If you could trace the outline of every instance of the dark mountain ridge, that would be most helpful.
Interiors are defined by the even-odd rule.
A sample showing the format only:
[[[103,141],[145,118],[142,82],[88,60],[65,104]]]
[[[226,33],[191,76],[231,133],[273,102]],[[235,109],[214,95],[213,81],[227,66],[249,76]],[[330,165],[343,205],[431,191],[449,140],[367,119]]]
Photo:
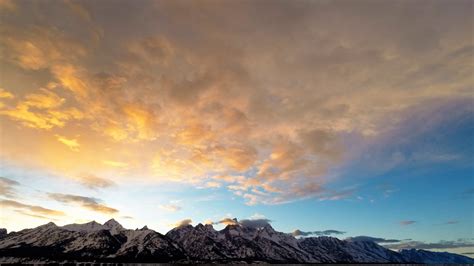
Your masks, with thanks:
[[[165,236],[146,227],[134,230],[125,229],[116,221],[112,219],[102,225],[96,222],[60,226],[50,223],[31,229],[25,229],[18,232],[8,233],[4,230],[0,230],[0,263],[80,262],[158,262],[199,263],[252,263],[256,262],[279,263],[470,263],[474,263],[473,259],[456,254],[432,252],[423,250],[403,250],[398,252],[387,249],[373,242],[340,240],[332,237],[310,237],[298,239],[289,234],[276,231],[269,224],[258,227],[251,227],[238,224],[229,225],[217,232],[211,225],[183,226],[172,229]]]

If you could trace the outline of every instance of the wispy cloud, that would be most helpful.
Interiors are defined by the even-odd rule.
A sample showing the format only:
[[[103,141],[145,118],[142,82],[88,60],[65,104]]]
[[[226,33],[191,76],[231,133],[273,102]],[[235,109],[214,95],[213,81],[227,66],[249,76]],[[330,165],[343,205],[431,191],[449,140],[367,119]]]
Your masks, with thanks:
[[[468,189],[467,189],[463,191],[460,193],[460,197],[465,198],[470,198],[474,196],[474,188],[470,188]]]
[[[166,211],[171,212],[176,212],[181,210],[183,208],[175,204],[165,204],[163,205],[159,205],[159,208]]]
[[[16,194],[16,187],[20,185],[20,183],[14,180],[3,177],[0,177],[0,194],[6,197],[11,198],[15,196]]]
[[[84,208],[97,212],[108,214],[115,214],[119,212],[117,209],[110,207],[100,203],[102,201],[99,199],[75,195],[68,194],[54,193],[47,193],[48,197],[59,202],[66,203],[76,204]]]
[[[48,216],[41,215],[25,211],[21,210],[15,210],[15,212],[19,213],[19,214],[31,217],[40,219],[45,220],[51,221],[51,220],[55,221],[59,220],[58,219]]]
[[[393,249],[428,249],[426,250],[433,249],[438,249],[461,248],[470,248],[474,247],[474,242],[472,242],[472,240],[460,239],[459,239],[455,241],[441,241],[433,243],[418,241],[412,241],[404,242],[397,244],[393,244],[385,245],[385,247]]]
[[[179,227],[183,227],[189,225],[193,224],[192,223],[192,219],[184,219],[182,220],[181,220],[173,224],[173,226],[179,228]]]
[[[71,151],[78,152],[80,147],[80,145],[77,139],[72,139],[59,135],[55,135],[58,141],[63,144],[67,146]]]
[[[83,185],[88,188],[96,190],[97,189],[101,189],[108,188],[116,186],[115,182],[111,180],[104,178],[91,174],[86,174],[78,177],[78,181]]]
[[[240,225],[246,227],[252,228],[256,228],[263,227],[270,224],[272,221],[268,219],[261,215],[256,215],[258,216],[254,216],[248,219],[245,219],[239,220],[236,218],[229,218],[227,217],[215,222],[210,221],[206,221],[206,223],[213,224],[236,225]]]
[[[345,240],[354,241],[368,241],[382,244],[391,243],[398,243],[404,241],[408,240],[407,239],[403,240],[393,239],[380,238],[376,237],[364,236],[357,236],[353,237],[350,237]]]
[[[224,218],[216,222],[213,222],[213,224],[217,224],[232,225],[236,225],[238,224],[238,220],[235,218]]]
[[[44,215],[49,216],[47,215],[58,216],[64,216],[65,214],[64,212],[50,209],[35,205],[31,205],[22,203],[17,201],[9,200],[0,200],[0,206],[7,208],[12,208],[16,209],[27,210],[35,214]]]
[[[455,220],[452,220],[448,221],[442,224],[450,225],[457,224],[461,221]]]
[[[342,231],[337,230],[333,230],[315,231],[302,231],[298,229],[297,229],[291,233],[294,236],[318,236],[335,235],[339,235],[347,233]]]
[[[398,222],[401,224],[399,225],[406,226],[411,225],[417,223],[417,221],[409,220],[405,220]]]

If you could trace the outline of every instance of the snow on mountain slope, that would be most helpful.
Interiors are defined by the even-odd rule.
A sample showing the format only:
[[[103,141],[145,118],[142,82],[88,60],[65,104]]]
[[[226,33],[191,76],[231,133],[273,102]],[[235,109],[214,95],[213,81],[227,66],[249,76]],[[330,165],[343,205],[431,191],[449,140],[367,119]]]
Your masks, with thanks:
[[[189,225],[175,228],[169,231],[166,235],[186,251],[189,257],[195,260],[206,261],[219,261],[224,260],[228,257],[225,253],[225,248],[219,240],[218,234],[212,227],[212,225],[205,225],[199,224],[195,227]]]
[[[0,240],[0,257],[13,257],[37,259],[48,261],[60,259],[68,261],[70,260],[87,261],[114,261],[118,260],[127,262],[144,261],[152,257],[152,261],[171,261],[185,258],[183,252],[170,240],[164,236],[152,230],[129,230],[125,229],[115,221],[109,221],[103,225],[93,222],[82,224],[76,224],[59,227],[52,223],[47,224],[33,229],[28,229],[18,232],[9,234],[4,238]]]
[[[164,262],[183,259],[185,258],[184,252],[174,243],[170,239],[155,231],[144,228],[145,229],[133,230],[121,230],[120,235],[125,237],[126,241],[122,245],[120,249],[112,257],[125,261],[156,262]]]
[[[110,219],[110,220],[103,224],[103,225],[94,221],[82,224],[71,224],[63,226],[62,227],[62,228],[70,231],[83,232],[93,232],[103,230],[107,230],[111,231],[112,234],[116,234],[120,232],[120,231],[124,229],[121,224],[119,224],[116,220],[112,219]]]
[[[397,252],[389,250],[373,242],[367,241],[341,240],[331,237],[312,237],[296,239],[292,235],[276,231],[269,224],[257,227],[245,226],[241,224],[229,225],[217,232],[211,225],[183,226],[172,229],[165,236],[146,227],[135,230],[124,229],[116,220],[110,220],[103,225],[93,222],[82,224],[72,224],[60,227],[50,223],[34,228],[10,233],[0,238],[0,263],[80,262],[147,262],[236,263],[240,262],[301,263],[474,263],[473,259],[464,256],[448,253],[431,252],[423,250],[404,250]]]
[[[87,223],[81,224],[70,224],[63,226],[62,227],[62,228],[70,231],[81,232],[90,232],[97,231],[105,229],[103,225],[96,222],[96,221],[92,221]]]

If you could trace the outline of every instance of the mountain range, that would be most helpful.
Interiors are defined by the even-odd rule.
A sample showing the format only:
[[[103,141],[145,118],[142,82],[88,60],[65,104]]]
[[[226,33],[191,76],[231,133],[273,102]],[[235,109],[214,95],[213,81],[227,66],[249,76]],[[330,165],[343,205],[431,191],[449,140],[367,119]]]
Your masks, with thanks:
[[[112,218],[103,225],[94,221],[83,224],[72,224],[61,226],[50,223],[30,229],[7,233],[6,229],[0,229],[0,263],[84,262],[139,262],[206,263],[254,263],[258,262],[277,263],[463,263],[473,264],[474,259],[456,254],[413,249],[396,251],[390,250],[371,241],[343,240],[328,236],[296,238],[290,234],[276,231],[268,224],[256,227],[243,225],[238,223],[228,225],[220,231],[214,229],[212,225],[187,225],[176,227],[164,235],[145,227],[133,230],[126,229]]]

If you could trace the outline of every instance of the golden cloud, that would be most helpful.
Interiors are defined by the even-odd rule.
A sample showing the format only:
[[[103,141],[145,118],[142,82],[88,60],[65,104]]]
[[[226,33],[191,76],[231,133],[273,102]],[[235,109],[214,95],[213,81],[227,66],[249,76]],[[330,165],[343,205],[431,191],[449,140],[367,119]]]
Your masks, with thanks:
[[[47,193],[48,197],[59,202],[66,203],[70,203],[79,205],[86,209],[101,213],[108,214],[115,214],[119,212],[118,210],[99,203],[100,200],[95,198],[81,196],[68,194],[54,193]]]
[[[42,129],[50,129],[54,127],[63,127],[68,120],[82,119],[83,115],[80,111],[75,108],[64,108],[62,107],[65,101],[66,100],[52,91],[42,88],[36,93],[27,94],[24,100],[20,100],[14,108],[5,108],[0,111],[0,115],[4,115],[20,122],[27,127]]]
[[[173,3],[156,3],[148,8],[130,9],[131,15],[117,22],[111,15],[119,3],[112,3],[100,21],[93,20],[97,3],[83,5],[79,2],[67,1],[53,4],[67,10],[56,17],[45,16],[43,3],[14,7],[19,16],[31,16],[39,21],[36,26],[5,16],[1,28],[1,67],[9,73],[4,85],[9,91],[0,89],[0,114],[10,122],[0,124],[7,137],[6,142],[21,142],[41,149],[41,155],[30,159],[22,157],[19,148],[7,144],[0,154],[62,171],[75,178],[85,172],[113,174],[125,180],[137,173],[149,182],[176,181],[199,187],[225,187],[247,200],[248,204],[274,204],[308,197],[341,198],[345,195],[327,191],[324,186],[334,180],[329,170],[345,162],[348,152],[343,140],[349,134],[368,142],[375,141],[389,130],[398,126],[401,118],[418,108],[459,99],[472,99],[472,63],[473,51],[469,23],[464,23],[471,15],[463,5],[452,7],[457,12],[444,12],[442,3],[433,2],[420,19],[393,20],[393,14],[402,14],[417,3],[403,3],[392,8],[357,6],[358,16],[337,4],[277,2],[272,8],[276,12],[265,12],[258,19],[248,16],[248,10],[259,10],[260,6],[248,1],[230,6],[223,3],[210,5],[204,4],[199,8],[208,16],[204,23],[199,14],[191,14]],[[79,180],[89,187],[108,187],[109,183],[94,175]],[[154,18],[143,11],[156,8],[169,15]],[[141,17],[150,24],[138,26],[133,18]],[[346,23],[332,23],[336,11]],[[77,153],[71,152],[47,141],[62,143]],[[13,2],[2,0],[0,5],[10,10]],[[108,208],[90,205],[103,213]],[[249,34],[249,30],[267,33],[263,35]],[[162,25],[165,20],[168,30],[152,25]],[[14,123],[28,128],[19,130]],[[241,21],[238,28],[233,21]],[[109,34],[101,34],[103,27]],[[68,136],[79,136],[80,140]]]
[[[14,98],[14,96],[11,92],[4,90],[6,89],[0,88],[0,99],[9,99]]]
[[[80,145],[77,139],[69,139],[63,136],[57,135],[56,136],[57,140],[68,147],[71,150],[76,152],[79,151]]]
[[[0,200],[0,206],[4,207],[5,208],[24,209],[32,212],[33,213],[41,214],[44,215],[63,216],[66,214],[65,213],[61,211],[54,210],[45,208],[40,206],[25,204],[17,201],[9,200]]]
[[[191,225],[192,221],[191,219],[186,219],[179,221],[172,225],[173,226],[177,228],[182,227],[189,225]]]

